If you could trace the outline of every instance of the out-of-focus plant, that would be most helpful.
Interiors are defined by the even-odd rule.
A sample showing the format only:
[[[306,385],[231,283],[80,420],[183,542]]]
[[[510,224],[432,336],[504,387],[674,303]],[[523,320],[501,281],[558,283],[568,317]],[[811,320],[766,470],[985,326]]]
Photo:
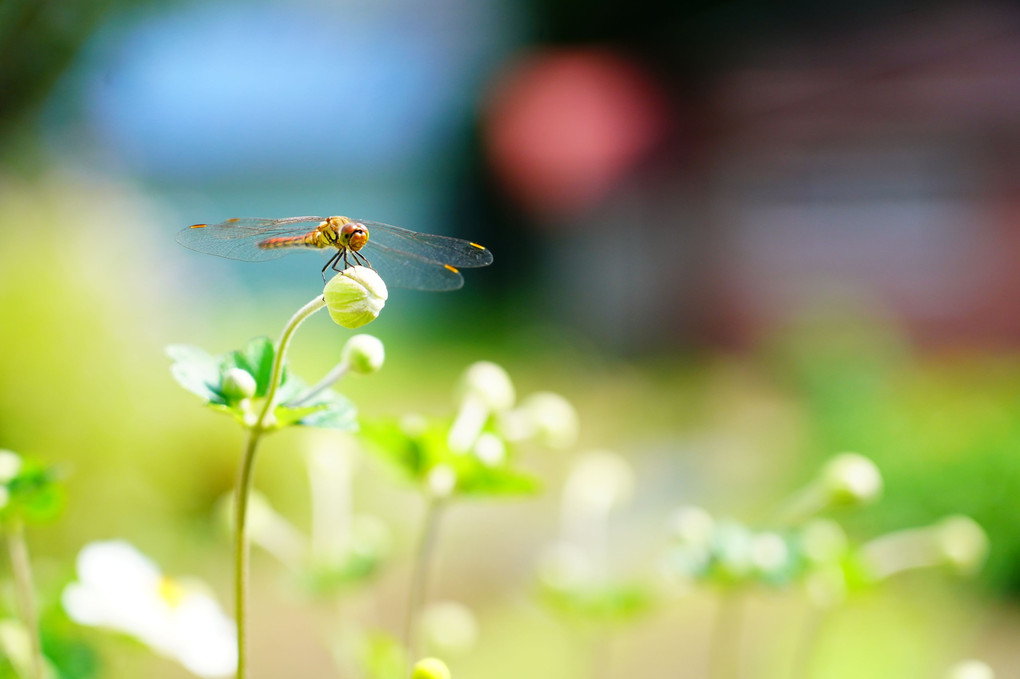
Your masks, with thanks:
[[[51,671],[43,652],[30,557],[25,536],[26,523],[47,522],[57,517],[63,505],[63,490],[59,484],[56,470],[36,460],[25,458],[10,450],[0,450],[0,527],[3,531],[10,563],[18,612],[20,621],[0,621],[4,630],[0,637],[0,647],[20,676],[42,679]]]
[[[773,521],[774,529],[753,529],[735,521],[715,519],[704,510],[693,506],[677,509],[671,520],[671,538],[665,561],[667,570],[682,586],[710,585],[719,593],[719,604],[710,654],[713,676],[725,679],[739,675],[737,662],[744,596],[751,587],[802,587],[813,609],[794,659],[794,677],[809,677],[812,655],[828,616],[851,594],[873,588],[894,575],[917,568],[946,566],[960,575],[971,575],[979,569],[986,556],[988,547],[986,533],[969,517],[951,516],[932,526],[899,531],[854,546],[841,525],[831,518],[819,517],[819,513],[869,504],[880,498],[883,483],[879,470],[867,457],[845,452],[829,460],[817,477],[782,504]]]
[[[606,450],[594,450],[582,454],[574,463],[565,481],[560,506],[561,533],[558,542],[548,548],[539,560],[538,569],[539,592],[543,600],[575,626],[575,631],[586,637],[593,676],[609,676],[611,636],[618,627],[650,609],[654,602],[653,592],[647,583],[639,579],[621,577],[613,573],[610,556],[612,552],[611,515],[629,501],[634,491],[634,473],[629,463],[617,453]]]
[[[516,466],[512,444],[530,441],[551,447],[568,446],[576,435],[576,415],[568,402],[556,394],[540,393],[525,399],[515,408],[516,395],[512,381],[504,369],[494,363],[482,361],[469,366],[460,380],[456,392],[458,408],[453,419],[413,416],[368,424],[362,430],[371,450],[393,467],[420,492],[425,502],[425,515],[413,566],[403,633],[403,645],[410,660],[417,656],[418,621],[427,598],[429,571],[442,513],[452,502],[462,498],[508,497],[532,494],[539,489],[538,479]],[[536,398],[545,403],[545,407],[535,407]]]
[[[236,631],[233,623],[222,611],[205,584],[192,579],[176,579],[165,576],[154,562],[125,541],[93,542],[82,549],[77,560],[78,580],[67,586],[62,594],[62,603],[70,618],[80,624],[105,628],[129,635],[160,654],[178,661],[191,672],[202,677],[223,677],[231,675],[237,667]]]
[[[296,329],[315,312],[327,307],[333,321],[345,328],[361,327],[378,316],[388,296],[385,284],[373,270],[356,265],[337,275],[326,283],[322,294],[299,309],[285,326],[276,348],[265,338],[253,340],[243,349],[216,358],[195,347],[173,346],[167,350],[173,362],[172,373],[181,386],[204,399],[207,406],[235,417],[247,432],[234,499],[235,538],[234,545],[235,618],[237,627],[237,678],[247,677],[247,616],[249,544],[247,521],[256,453],[262,436],[285,427],[299,425],[350,431],[357,427],[354,407],[347,399],[330,389],[332,384],[349,372],[371,373],[382,365],[383,355],[381,344],[360,336],[352,338],[342,352],[340,362],[320,382],[310,388],[285,369],[285,357]]]

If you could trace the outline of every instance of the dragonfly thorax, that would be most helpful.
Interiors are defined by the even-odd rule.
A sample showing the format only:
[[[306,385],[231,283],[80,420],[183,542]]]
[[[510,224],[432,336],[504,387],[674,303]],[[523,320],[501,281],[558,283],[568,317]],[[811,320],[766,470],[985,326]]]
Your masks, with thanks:
[[[335,246],[353,251],[359,251],[369,241],[369,231],[362,223],[352,221],[345,217],[329,217],[320,229],[327,235]]]

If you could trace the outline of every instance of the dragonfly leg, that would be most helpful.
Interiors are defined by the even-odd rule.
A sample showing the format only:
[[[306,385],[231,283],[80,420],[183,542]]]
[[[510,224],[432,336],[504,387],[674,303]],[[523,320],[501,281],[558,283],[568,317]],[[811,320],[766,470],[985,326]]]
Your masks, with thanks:
[[[370,263],[364,255],[357,251],[353,251],[352,255],[354,258],[356,263],[365,265],[369,268],[372,268]]]
[[[343,251],[339,250],[327,262],[322,269],[322,276],[325,283],[325,273],[326,269],[333,265],[335,271],[335,264],[339,259],[343,253]]]

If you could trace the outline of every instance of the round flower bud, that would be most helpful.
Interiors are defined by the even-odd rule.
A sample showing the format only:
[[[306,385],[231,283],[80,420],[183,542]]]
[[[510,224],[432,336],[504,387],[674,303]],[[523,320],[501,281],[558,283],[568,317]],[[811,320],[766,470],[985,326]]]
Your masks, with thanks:
[[[877,466],[869,459],[856,453],[843,453],[832,458],[826,465],[822,473],[822,482],[828,494],[830,504],[836,506],[848,506],[866,504],[877,499],[882,491],[882,478]]]
[[[764,532],[754,535],[751,539],[749,553],[750,560],[756,570],[761,573],[766,574],[774,573],[784,568],[788,563],[790,556],[789,550],[786,542],[778,533]]]
[[[577,441],[579,429],[579,420],[576,410],[563,396],[550,392],[539,392],[530,395],[521,401],[520,409],[531,425],[532,434],[540,444],[553,449],[562,449],[569,448]]]
[[[451,679],[451,674],[448,668],[444,662],[436,658],[426,658],[418,661],[415,665],[412,672],[411,679]]]
[[[347,364],[352,372],[365,375],[374,373],[382,367],[385,357],[384,345],[378,338],[367,334],[358,334],[351,337],[344,345],[341,355],[341,360]]]
[[[975,521],[965,516],[959,515],[946,518],[936,526],[936,542],[938,550],[947,563],[962,574],[970,574],[976,572],[983,564],[987,555],[989,543],[985,532]]]
[[[564,502],[573,511],[584,513],[601,513],[622,505],[630,498],[634,485],[634,473],[629,463],[616,453],[604,450],[596,450],[584,454],[577,462],[567,478],[564,494]]]
[[[234,367],[225,371],[222,380],[222,390],[223,394],[229,401],[234,402],[240,401],[247,398],[251,398],[255,395],[257,388],[256,381],[252,375],[243,369]]]
[[[15,452],[5,449],[0,449],[0,483],[4,484],[9,482],[17,476],[21,469],[22,463],[22,458]]]
[[[507,372],[500,366],[494,363],[486,361],[480,361],[469,366],[462,377],[459,389],[461,399],[475,398],[481,400],[491,411],[499,411],[506,410],[512,407],[515,399],[515,391],[511,380]]]
[[[700,545],[709,545],[712,539],[715,522],[711,515],[704,509],[694,506],[683,506],[674,510],[669,519],[670,532],[681,544]]]
[[[741,524],[731,520],[721,520],[716,523],[714,534],[714,553],[720,570],[730,578],[741,578],[747,575],[753,568],[751,552],[752,534],[748,528]]]
[[[506,460],[507,452],[505,443],[497,436],[488,432],[483,432],[478,438],[473,449],[474,456],[485,465],[489,467],[493,467],[501,464]]]
[[[455,470],[447,464],[438,464],[429,471],[426,481],[429,492],[435,498],[444,498],[449,496],[456,487],[457,477]]]
[[[965,660],[954,665],[949,671],[947,675],[947,679],[994,679],[994,672],[990,666],[983,662],[978,660]]]
[[[801,549],[806,559],[816,564],[835,562],[844,556],[848,548],[848,538],[843,528],[837,522],[827,519],[813,519],[805,524],[801,531],[800,539]]]
[[[360,327],[374,320],[380,313],[388,297],[388,291],[384,282],[374,270],[360,266],[354,266],[343,271],[328,281],[323,292],[324,298],[331,318],[340,326],[351,329]]]
[[[476,643],[478,636],[478,625],[475,617],[471,610],[462,604],[451,601],[444,601],[430,604],[422,614],[421,627],[429,649],[451,655],[463,653],[470,650]]]

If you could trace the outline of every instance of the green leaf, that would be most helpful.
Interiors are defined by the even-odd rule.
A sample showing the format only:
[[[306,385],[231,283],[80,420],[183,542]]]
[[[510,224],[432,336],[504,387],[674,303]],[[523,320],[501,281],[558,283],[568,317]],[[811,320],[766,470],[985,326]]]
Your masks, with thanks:
[[[599,585],[583,585],[564,589],[548,587],[544,590],[545,598],[551,605],[565,613],[588,619],[605,622],[625,622],[639,616],[649,610],[656,601],[649,588],[642,583],[628,582],[616,582]]]
[[[356,406],[344,396],[332,390],[325,390],[312,399],[311,403],[318,411],[300,419],[299,425],[343,431],[356,431],[358,427]]]
[[[235,351],[228,355],[229,367],[237,367],[243,369],[254,377],[257,387],[255,397],[260,398],[265,396],[270,384],[275,351],[271,340],[266,337],[258,337],[249,341],[243,350]]]
[[[274,415],[276,419],[276,424],[273,428],[280,429],[301,422],[303,419],[323,410],[327,407],[324,403],[320,405],[308,406],[293,408],[285,406],[277,406],[274,410]]]
[[[212,356],[200,348],[187,345],[171,345],[166,348],[166,353],[173,362],[171,366],[171,373],[175,380],[186,390],[199,396],[208,402],[226,403],[219,391],[219,387],[221,382],[220,359]]]
[[[464,495],[479,496],[514,496],[535,494],[541,490],[541,482],[535,477],[527,473],[503,466],[493,467],[487,467],[479,462],[474,472],[458,477],[457,492]]]

